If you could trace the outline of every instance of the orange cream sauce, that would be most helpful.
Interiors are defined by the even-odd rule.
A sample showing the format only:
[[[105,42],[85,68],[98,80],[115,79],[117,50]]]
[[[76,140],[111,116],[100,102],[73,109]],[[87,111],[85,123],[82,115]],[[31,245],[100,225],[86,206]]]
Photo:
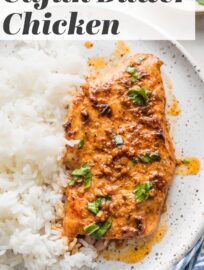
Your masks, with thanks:
[[[119,57],[123,57],[123,56],[128,54],[130,53],[130,49],[127,44],[123,41],[118,41],[115,46],[115,48],[112,54],[114,55],[112,56]]]
[[[173,93],[173,86],[171,81],[166,75],[164,76],[163,77],[164,81],[168,89],[168,98],[167,111],[166,109],[167,114],[174,116],[176,116],[180,115],[181,111],[180,105],[178,100],[176,98]]]
[[[99,74],[102,72],[112,72],[111,69],[115,65],[116,65],[121,58],[121,57],[125,56],[130,53],[130,49],[127,44],[123,41],[118,41],[117,43],[116,41],[115,47],[111,55],[108,57],[107,58],[99,56],[94,56],[88,59],[88,65],[93,76],[94,72],[96,76],[98,74]],[[93,43],[89,41],[86,41],[84,44],[85,47],[89,49],[90,48],[93,46]]]
[[[197,158],[191,157],[184,157],[186,158],[178,159],[177,161],[177,165],[175,173],[177,175],[187,176],[188,175],[195,175],[199,173],[200,169],[200,162]]]
[[[93,57],[88,60],[88,64],[89,66],[94,68],[96,69],[100,69],[105,67],[106,63],[106,61],[104,57]]]
[[[170,105],[167,109],[167,113],[173,116],[177,116],[181,113],[181,109],[179,103],[179,102],[175,97],[174,95],[173,97]]]
[[[123,244],[118,246],[114,245],[111,245],[100,253],[100,257],[101,257],[106,260],[120,261],[131,264],[134,263],[141,261],[145,256],[149,254],[152,249],[153,245],[160,242],[164,237],[167,231],[167,225],[165,224],[161,224],[157,232],[151,237],[145,240],[140,240],[136,242],[132,243],[128,243],[126,242],[127,245]]]
[[[86,41],[84,44],[84,46],[88,49],[92,48],[93,47],[93,43],[89,41]]]

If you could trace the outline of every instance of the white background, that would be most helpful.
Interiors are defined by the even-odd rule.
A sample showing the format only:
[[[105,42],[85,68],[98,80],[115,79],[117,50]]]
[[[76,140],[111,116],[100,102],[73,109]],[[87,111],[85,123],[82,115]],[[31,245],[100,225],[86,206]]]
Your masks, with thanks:
[[[202,15],[198,15],[196,18],[196,40],[194,41],[182,41],[181,43],[185,48],[193,57],[198,64],[201,69],[201,73],[202,73],[204,77],[204,14]]]
[[[106,35],[106,36],[98,34],[93,36],[87,35],[80,36],[76,35],[72,36],[66,34],[62,36],[52,35],[47,36],[39,35],[22,36],[22,33],[12,36],[6,35],[3,31],[2,24],[1,22],[0,35],[0,39],[71,39],[116,39],[137,40],[135,39],[152,40],[170,39],[179,40],[193,40],[195,37],[195,1],[189,0],[183,0],[182,3],[175,3],[175,0],[171,3],[162,3],[158,2],[154,3],[144,3],[136,2],[131,4],[129,3],[119,3],[118,0],[112,0],[112,2],[106,3],[96,3],[97,0],[91,0],[90,3],[82,4],[81,2],[74,4],[69,3],[65,4],[58,3],[53,4],[51,0],[50,1],[50,6],[41,11],[35,11],[33,19],[37,16],[41,20],[43,19],[45,13],[51,10],[54,18],[53,20],[69,18],[69,11],[74,11],[78,10],[81,19],[107,19],[112,20],[117,18],[120,22],[120,35],[115,36],[111,35]],[[0,7],[0,17],[3,21],[6,16],[7,15],[12,13],[33,10],[33,3],[24,3],[20,0],[15,3],[9,3],[4,0],[1,0]],[[22,21],[18,20],[13,27],[22,26]],[[160,32],[168,33],[167,38]]]

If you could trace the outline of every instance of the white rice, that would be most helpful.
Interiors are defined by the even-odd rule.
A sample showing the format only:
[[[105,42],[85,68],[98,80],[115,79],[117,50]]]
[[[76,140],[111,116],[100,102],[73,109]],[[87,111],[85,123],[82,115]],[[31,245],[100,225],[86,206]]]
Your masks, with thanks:
[[[55,206],[60,203],[62,198],[61,187],[66,185],[66,180],[58,162],[65,144],[62,126],[66,112],[65,108],[74,92],[83,81],[83,76],[86,71],[86,59],[80,55],[80,51],[69,43],[59,42],[11,42],[10,44],[15,52],[7,55],[1,50],[0,61],[0,266],[0,270],[21,269],[38,270],[51,269],[55,270],[60,269],[67,270],[86,266],[91,268],[95,265],[93,261],[96,256],[95,250],[89,245],[81,249],[81,252],[71,256],[67,250],[66,238],[59,238],[59,233],[51,228],[51,222],[60,217],[60,211],[56,211]]]

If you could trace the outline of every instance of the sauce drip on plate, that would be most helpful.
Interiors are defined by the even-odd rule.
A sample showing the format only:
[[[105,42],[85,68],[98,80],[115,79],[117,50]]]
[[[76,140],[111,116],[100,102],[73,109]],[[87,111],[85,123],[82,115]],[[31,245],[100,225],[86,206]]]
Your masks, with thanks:
[[[106,61],[104,57],[93,57],[88,60],[88,65],[96,69],[100,69],[105,67],[106,63]]]
[[[195,175],[199,173],[200,167],[200,162],[197,158],[193,157],[185,157],[187,158],[178,159],[177,161],[177,165],[175,173],[177,175],[187,176],[188,175]]]
[[[157,231],[153,236],[145,240],[137,240],[137,242],[133,241],[130,243],[126,241],[122,244],[120,245],[116,245],[114,241],[108,248],[104,250],[100,253],[100,257],[101,257],[106,260],[120,261],[131,264],[142,260],[145,256],[149,254],[151,250],[153,245],[160,242],[164,237],[167,231],[167,226],[166,224],[162,224]]]
[[[115,46],[115,48],[113,52],[113,55],[116,57],[123,57],[123,56],[128,54],[130,53],[130,49],[127,44],[123,41],[118,41]]]
[[[181,109],[179,103],[179,102],[175,97],[174,95],[173,97],[170,105],[167,109],[167,113],[173,116],[177,116],[181,113]]]
[[[90,41],[86,41],[84,44],[84,46],[88,49],[92,48],[93,47],[93,43]]]
[[[173,92],[173,86],[171,81],[166,75],[164,76],[163,77],[164,81],[168,90],[167,97],[168,95],[167,102],[167,111],[166,109],[167,114],[171,115],[172,116],[179,116],[181,112],[181,110],[179,102],[175,96]]]

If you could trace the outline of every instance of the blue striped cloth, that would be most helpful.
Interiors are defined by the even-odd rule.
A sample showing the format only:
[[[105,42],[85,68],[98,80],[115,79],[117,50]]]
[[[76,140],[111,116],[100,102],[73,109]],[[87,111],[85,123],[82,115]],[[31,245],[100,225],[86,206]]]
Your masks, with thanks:
[[[171,269],[173,270],[204,270],[204,237],[202,237],[193,248],[178,264]]]

